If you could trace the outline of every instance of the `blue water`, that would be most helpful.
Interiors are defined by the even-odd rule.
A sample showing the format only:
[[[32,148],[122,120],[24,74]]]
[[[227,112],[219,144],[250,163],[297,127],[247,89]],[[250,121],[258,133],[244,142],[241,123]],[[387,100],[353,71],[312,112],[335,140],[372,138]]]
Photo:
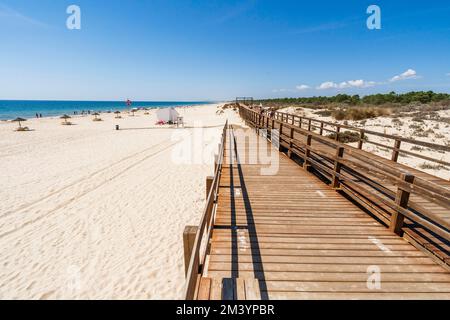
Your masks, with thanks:
[[[36,117],[36,113],[42,114],[43,117],[56,116],[60,116],[64,114],[72,115],[76,112],[80,113],[83,111],[103,111],[101,112],[129,109],[124,101],[42,101],[20,100],[0,100],[0,120],[10,120],[18,117],[27,118],[32,118]],[[187,102],[179,101],[175,102],[139,101],[133,101],[131,108],[161,108],[170,107],[189,106],[207,104],[212,102]]]

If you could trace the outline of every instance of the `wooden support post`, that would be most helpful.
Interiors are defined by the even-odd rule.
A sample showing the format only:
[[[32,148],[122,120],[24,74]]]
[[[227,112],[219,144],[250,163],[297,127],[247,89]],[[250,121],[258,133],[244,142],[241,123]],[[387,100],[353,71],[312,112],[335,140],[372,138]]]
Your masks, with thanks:
[[[338,175],[341,171],[341,164],[339,161],[339,159],[343,158],[344,152],[344,147],[340,146],[338,146],[336,152],[336,158],[334,166],[334,173],[332,183],[332,188],[337,189],[341,188],[340,187],[340,184]]]
[[[185,268],[185,276],[187,276],[187,274],[189,267],[189,263],[192,255],[192,251],[196,235],[198,230],[198,226],[186,226],[183,233],[184,256]]]
[[[392,157],[392,161],[396,162],[398,161],[400,146],[401,148],[401,140],[395,140],[394,151],[393,149]]]
[[[339,141],[339,136],[341,128],[342,127],[338,126],[336,128],[336,136],[335,140],[338,141]]]
[[[397,211],[392,214],[390,224],[390,230],[400,236],[403,236],[403,230],[402,230],[404,219],[404,215]],[[410,193],[406,191],[399,187],[396,196],[396,204],[401,207],[407,209],[410,196]],[[415,178],[413,175],[406,173],[408,174],[401,174],[401,178],[404,182],[412,184]]]
[[[214,172],[216,172],[218,167],[218,156],[216,153],[214,156]]]
[[[281,144],[282,135],[283,127],[283,122],[280,123],[280,124],[278,136],[279,136],[279,151],[282,151],[283,148]]]
[[[362,149],[365,136],[365,134],[364,130],[361,130],[360,133],[360,139],[358,144],[358,148],[361,149]]]
[[[214,176],[207,176],[206,179],[206,198],[204,199],[207,199],[211,189],[213,181],[214,181]]]
[[[302,127],[303,118],[301,116],[299,119],[299,128],[303,128]]]
[[[310,133],[308,136],[307,134],[306,144],[304,158],[303,168],[306,170],[308,170],[309,166],[309,164],[308,160],[310,156],[310,149],[306,147],[311,147],[312,140],[312,136]]]
[[[310,119],[309,118],[308,127],[308,131],[311,131],[312,124],[312,120]]]
[[[320,132],[321,137],[323,134],[324,127],[324,123],[322,122],[321,121]]]
[[[288,157],[291,158],[292,158],[292,153],[293,143],[292,141],[294,137],[294,130],[292,127],[290,130],[290,136],[289,134],[290,140],[289,144]]]
[[[294,125],[295,121],[295,117],[296,116],[292,115],[292,120],[291,124]]]

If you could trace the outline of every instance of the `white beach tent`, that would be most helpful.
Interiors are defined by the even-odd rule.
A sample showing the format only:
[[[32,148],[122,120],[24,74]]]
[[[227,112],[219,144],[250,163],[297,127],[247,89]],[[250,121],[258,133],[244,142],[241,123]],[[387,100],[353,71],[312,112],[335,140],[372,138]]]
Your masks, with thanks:
[[[178,117],[179,117],[179,113],[173,108],[162,108],[157,111],[157,117],[159,121],[161,121],[170,122],[168,121],[176,122]]]

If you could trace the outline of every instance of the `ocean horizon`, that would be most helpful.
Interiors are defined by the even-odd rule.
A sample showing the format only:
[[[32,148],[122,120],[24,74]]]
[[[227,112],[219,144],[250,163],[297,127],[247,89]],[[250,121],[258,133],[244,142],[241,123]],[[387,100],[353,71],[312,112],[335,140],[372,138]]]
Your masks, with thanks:
[[[125,101],[86,101],[30,100],[0,100],[0,120],[11,120],[18,117],[27,118],[35,118],[36,114],[42,114],[42,117],[60,116],[64,114],[73,115],[75,112],[80,113],[83,111],[105,112],[133,108],[147,108],[149,109],[188,106],[203,105],[214,103],[213,101],[133,101],[131,107],[127,105]]]

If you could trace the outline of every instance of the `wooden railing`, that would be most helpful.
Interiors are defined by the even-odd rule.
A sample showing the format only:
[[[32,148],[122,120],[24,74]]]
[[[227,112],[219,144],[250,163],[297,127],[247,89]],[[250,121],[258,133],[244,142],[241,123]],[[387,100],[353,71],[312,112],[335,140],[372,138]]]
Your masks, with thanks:
[[[391,160],[397,163],[399,156],[403,155],[415,157],[428,161],[436,163],[450,167],[450,162],[440,159],[430,157],[402,148],[405,143],[409,144],[413,146],[429,148],[436,151],[444,152],[450,152],[450,145],[443,145],[416,140],[409,138],[372,131],[347,125],[329,122],[282,112],[275,112],[274,117],[277,120],[294,125],[312,132],[318,132],[321,136],[327,133],[334,136],[335,140],[338,140],[343,129],[351,132],[355,132],[359,134],[358,148],[363,149],[363,144],[371,144],[386,149],[391,150]],[[389,145],[377,142],[372,140],[373,137],[379,137],[390,140],[393,142]]]
[[[207,196],[206,205],[196,232],[193,244],[188,250],[188,252],[185,251],[185,259],[188,254],[186,278],[185,300],[194,300],[196,287],[201,273],[201,269],[204,264],[208,249],[208,242],[210,238],[214,219],[215,206],[219,189],[219,183],[223,164],[226,136],[226,132],[228,125],[228,120],[223,129],[221,141],[219,147],[219,151],[215,160],[214,175],[211,182],[211,180],[207,182]]]
[[[323,136],[325,122],[321,122],[318,133],[313,132],[313,120],[308,118],[308,127],[303,129],[304,118],[284,113],[276,113],[274,117],[262,114],[244,106],[240,106],[239,111],[241,116],[249,125],[254,127],[258,130],[262,129],[279,131],[280,146],[290,157],[297,156],[305,169],[311,168],[330,182],[332,187],[342,191],[388,226],[391,230],[402,237],[405,218],[433,233],[436,241],[443,241],[446,245],[450,245],[450,223],[435,212],[435,208],[439,208],[440,212],[445,211],[450,215],[450,199],[450,189],[437,184],[430,180],[425,180],[395,166],[394,162],[390,165],[380,157],[351,146],[343,144]],[[405,138],[394,137],[398,140],[420,145],[430,144],[415,141]],[[421,200],[417,203],[410,200],[410,195],[415,195]],[[401,152],[400,143],[396,142],[395,152]],[[339,128],[348,126],[338,126],[335,132],[339,133]]]

